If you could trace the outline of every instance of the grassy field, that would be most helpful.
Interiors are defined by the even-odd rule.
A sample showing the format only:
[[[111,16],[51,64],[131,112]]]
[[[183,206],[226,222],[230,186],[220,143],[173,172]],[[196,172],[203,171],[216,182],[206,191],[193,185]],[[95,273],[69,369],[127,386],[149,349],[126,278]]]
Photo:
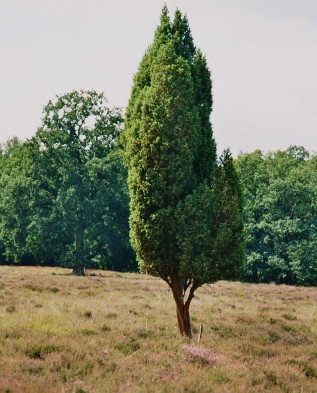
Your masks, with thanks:
[[[317,288],[306,288],[270,285],[254,285],[238,283],[220,282],[199,289],[191,307],[192,324],[195,338],[190,341],[179,337],[172,295],[164,282],[149,276],[101,271],[90,272],[90,277],[75,277],[68,275],[69,271],[61,269],[28,267],[0,267],[0,392],[72,392],[76,393],[93,392],[300,392],[317,392]],[[197,344],[197,335],[201,322],[204,328],[202,340]]]

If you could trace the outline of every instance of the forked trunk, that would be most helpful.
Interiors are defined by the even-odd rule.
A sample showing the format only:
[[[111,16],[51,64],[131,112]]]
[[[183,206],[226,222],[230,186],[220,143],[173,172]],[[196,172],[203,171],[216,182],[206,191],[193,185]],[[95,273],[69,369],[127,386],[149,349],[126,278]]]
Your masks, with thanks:
[[[189,308],[191,300],[193,296],[192,293],[185,303],[184,301],[184,291],[178,279],[169,283],[169,284],[172,291],[173,295],[176,305],[176,310],[177,318],[180,334],[185,337],[192,338],[191,332],[191,328],[189,312]]]

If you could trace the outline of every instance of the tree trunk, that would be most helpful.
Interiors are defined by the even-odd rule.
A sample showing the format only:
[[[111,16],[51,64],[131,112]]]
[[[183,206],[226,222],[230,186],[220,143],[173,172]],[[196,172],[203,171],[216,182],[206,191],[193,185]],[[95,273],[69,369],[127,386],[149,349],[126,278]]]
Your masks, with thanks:
[[[74,275],[80,276],[84,276],[86,275],[84,259],[84,226],[81,221],[80,223],[77,230],[76,237],[76,247],[75,262],[72,273]]]
[[[191,328],[189,312],[189,308],[191,300],[193,296],[191,295],[184,304],[184,290],[180,283],[178,278],[170,281],[170,288],[171,288],[176,305],[176,310],[177,318],[180,334],[185,337],[192,338],[191,332]]]
[[[182,300],[180,303],[176,303],[176,308],[178,324],[180,332],[181,335],[190,338],[192,338],[191,332],[191,328],[189,312],[189,305],[184,304]]]
[[[86,272],[85,268],[83,264],[79,265],[77,265],[73,267],[73,270],[71,274],[77,276],[86,276]]]

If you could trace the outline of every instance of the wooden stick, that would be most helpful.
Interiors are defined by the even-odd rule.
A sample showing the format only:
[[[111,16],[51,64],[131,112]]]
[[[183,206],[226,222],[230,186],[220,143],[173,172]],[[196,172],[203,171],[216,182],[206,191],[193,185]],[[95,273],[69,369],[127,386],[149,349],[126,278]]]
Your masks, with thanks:
[[[202,337],[203,330],[203,326],[204,325],[200,324],[200,328],[197,341],[200,342],[200,341]]]

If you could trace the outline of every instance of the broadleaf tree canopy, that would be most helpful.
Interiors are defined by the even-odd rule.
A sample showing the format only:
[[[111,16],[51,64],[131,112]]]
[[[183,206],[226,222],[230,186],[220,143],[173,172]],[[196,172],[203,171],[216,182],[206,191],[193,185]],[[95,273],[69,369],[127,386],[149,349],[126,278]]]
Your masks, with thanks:
[[[104,95],[91,91],[74,91],[58,97],[45,106],[42,124],[33,138],[22,144],[5,150],[5,156],[1,162],[0,236],[3,240],[7,260],[35,262],[41,264],[55,264],[72,267],[77,274],[83,274],[86,266],[109,268],[116,270],[134,270],[135,258],[128,239],[128,191],[126,181],[127,172],[123,165],[118,140],[122,127],[122,118],[120,109],[109,109]]]

